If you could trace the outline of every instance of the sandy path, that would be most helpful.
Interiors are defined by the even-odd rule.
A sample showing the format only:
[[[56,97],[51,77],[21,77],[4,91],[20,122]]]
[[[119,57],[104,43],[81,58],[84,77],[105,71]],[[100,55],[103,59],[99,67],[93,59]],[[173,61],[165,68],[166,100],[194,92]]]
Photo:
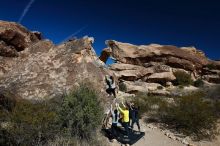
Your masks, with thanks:
[[[134,146],[184,146],[181,142],[173,140],[164,135],[159,129],[151,129],[142,124],[142,128],[144,132],[145,130],[145,136],[140,140],[136,143],[135,142]]]
[[[138,142],[133,145],[134,146],[183,146],[185,145],[181,143],[181,142],[173,140],[164,135],[164,133],[159,130],[161,129],[154,129],[147,127],[147,125],[142,122],[140,122],[142,131],[146,132],[145,133],[145,136],[138,141]],[[115,141],[115,142],[110,143],[111,146],[121,146],[121,144]],[[136,131],[137,129],[136,124],[134,128]]]
[[[149,128],[146,124],[141,121],[140,122],[142,131],[146,132],[145,133],[145,136],[142,138],[136,143],[132,146],[187,146],[176,140],[173,140],[169,138],[159,129],[158,128],[156,129]],[[220,146],[220,135],[218,135],[215,140],[211,141],[204,141],[196,142],[188,141],[195,146]],[[121,144],[116,141],[115,141],[111,143],[110,142],[110,146],[122,146]],[[136,124],[134,128],[136,131],[137,129]]]

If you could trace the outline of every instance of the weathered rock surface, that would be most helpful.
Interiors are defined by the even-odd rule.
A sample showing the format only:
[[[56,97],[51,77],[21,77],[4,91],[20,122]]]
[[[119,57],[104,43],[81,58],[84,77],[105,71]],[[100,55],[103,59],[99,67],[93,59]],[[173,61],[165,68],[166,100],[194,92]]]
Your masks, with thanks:
[[[204,53],[193,47],[186,47],[178,48],[174,46],[164,46],[155,44],[136,46],[131,44],[114,41],[107,41],[108,48],[104,49],[100,57],[98,58],[92,46],[94,39],[89,37],[85,37],[81,39],[73,39],[60,45],[56,46],[49,40],[42,40],[41,32],[32,32],[20,25],[15,23],[0,21],[0,91],[8,91],[18,97],[32,99],[50,97],[56,96],[68,92],[85,80],[94,83],[95,88],[102,92],[105,92],[104,76],[107,74],[113,74],[121,82],[126,85],[127,93],[144,92],[161,95],[169,95],[170,93],[166,90],[164,86],[171,88],[172,83],[175,79],[174,72],[180,70],[192,75],[194,79],[202,78],[210,82],[219,83],[220,77],[220,65],[219,61],[213,61],[206,58]],[[113,57],[117,62],[106,69],[105,63],[109,57]]]
[[[9,91],[15,96],[27,99],[40,99],[57,96],[70,92],[74,87],[79,86],[81,82],[86,81],[93,83],[96,89],[101,92],[105,92],[104,76],[109,72],[105,69],[103,64],[96,55],[92,46],[93,38],[87,37],[72,40],[58,46],[55,46],[50,40],[39,40],[40,36],[35,36],[36,33],[29,32],[27,29],[15,23],[0,22],[0,41],[7,42],[9,47],[13,46],[18,55],[15,57],[10,58],[5,56],[0,56],[0,91]],[[8,43],[12,40],[19,40],[17,41],[11,41],[16,43]],[[7,30],[10,30],[9,36]]]
[[[11,57],[17,57],[19,52],[23,50],[28,47],[35,42],[41,40],[41,34],[38,32],[31,32],[22,26],[16,23],[10,22],[0,21],[0,56]]]
[[[209,82],[216,83],[220,83],[220,61],[215,61],[209,60],[202,51],[198,50],[194,47],[183,47],[179,48],[174,46],[165,46],[156,44],[144,45],[138,46],[127,43],[123,43],[112,40],[106,41],[108,47],[103,50],[99,60],[106,62],[108,57],[112,57],[117,61],[110,66],[110,70],[114,72],[119,79],[120,80],[126,84],[129,93],[138,91],[143,92],[147,92],[146,83],[159,83],[162,85],[169,87],[173,87],[172,83],[177,78],[173,75],[177,71],[181,71],[186,73],[190,75],[193,81],[201,78]],[[137,81],[142,82],[140,86],[136,84]],[[155,92],[165,92],[162,90],[155,90]],[[124,82],[125,81],[132,81],[130,82]],[[165,94],[170,94],[168,93],[162,93]],[[131,82],[134,82],[133,85]]]
[[[194,70],[199,68],[199,70],[203,66],[208,64],[208,61],[206,57],[201,55],[196,52],[190,51],[190,53],[185,49],[181,49],[174,46],[164,46],[155,44],[147,45],[136,46],[131,44],[125,43],[121,43],[116,41],[110,40],[111,41],[106,41],[106,43],[109,47],[109,50],[105,49],[104,52],[106,51],[111,52],[111,56],[112,56],[117,60],[120,62],[130,64],[142,65],[150,61],[163,62],[166,64],[170,65],[172,67],[179,67],[184,68],[187,70]]]
[[[218,74],[214,75],[204,75],[203,78],[204,79],[209,82],[214,83],[220,84],[220,75]]]
[[[156,95],[156,91],[157,91],[159,87],[164,88],[164,87],[157,83],[149,83],[137,81],[134,82],[130,81],[123,81],[125,82],[121,83],[122,85],[123,83],[126,88],[126,92],[129,93],[135,93],[139,92],[146,93],[155,93]]]
[[[147,68],[140,66],[129,64],[117,63],[119,64],[115,64],[111,65],[110,69],[114,71],[115,75],[119,78],[117,79],[129,80],[134,81],[142,78],[143,77],[151,74],[154,73],[154,68]]]
[[[165,83],[170,81],[174,81],[176,78],[172,72],[163,72],[161,73],[155,73],[149,76],[147,80],[151,82],[165,82]]]

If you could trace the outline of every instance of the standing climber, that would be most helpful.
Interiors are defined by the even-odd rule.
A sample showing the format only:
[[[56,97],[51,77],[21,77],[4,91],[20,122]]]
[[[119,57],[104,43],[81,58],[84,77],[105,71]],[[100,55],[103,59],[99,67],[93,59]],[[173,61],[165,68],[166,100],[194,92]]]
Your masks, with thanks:
[[[106,76],[106,80],[107,86],[106,92],[111,95],[113,94],[113,95],[116,99],[116,90],[115,92],[116,88],[116,85],[114,77],[112,76],[108,77],[110,76]]]
[[[133,102],[130,106],[131,115],[130,113],[132,121],[131,126],[132,131],[133,129],[133,127],[135,123],[137,124],[139,132],[140,132],[139,116],[139,107],[140,109],[139,105],[138,107],[134,105],[134,104]]]
[[[117,109],[116,108],[113,112],[112,106],[111,104],[111,109],[112,123],[111,130],[112,134],[114,137],[115,139],[117,136],[117,126],[119,118],[119,113]]]
[[[126,134],[129,138],[130,131],[129,133],[129,110],[127,106],[126,106],[122,103],[124,107],[124,111],[117,103],[116,106],[119,110],[120,112],[123,116],[122,120],[122,124],[126,132]]]

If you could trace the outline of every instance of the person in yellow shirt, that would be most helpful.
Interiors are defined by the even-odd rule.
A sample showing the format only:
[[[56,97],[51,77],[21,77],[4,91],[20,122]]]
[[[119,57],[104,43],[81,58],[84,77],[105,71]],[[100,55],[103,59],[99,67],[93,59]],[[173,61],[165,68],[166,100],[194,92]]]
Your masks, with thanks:
[[[128,135],[129,137],[129,108],[122,103],[124,107],[124,109],[123,109],[118,105],[120,104],[116,104],[116,106],[120,112],[123,116],[122,120],[122,124],[125,129],[127,137]]]

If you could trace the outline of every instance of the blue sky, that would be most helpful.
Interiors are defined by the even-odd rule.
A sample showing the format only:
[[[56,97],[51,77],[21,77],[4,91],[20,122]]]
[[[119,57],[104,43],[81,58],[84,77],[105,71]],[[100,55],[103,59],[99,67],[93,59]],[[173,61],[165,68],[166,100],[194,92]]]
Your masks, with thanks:
[[[188,46],[193,46],[205,52],[210,59],[220,59],[220,2],[217,0],[202,1],[204,0],[121,0],[41,0],[35,0],[21,22],[21,24],[31,30],[36,30],[42,32],[45,38],[48,38],[57,44],[64,40],[65,38],[83,28],[84,28],[81,32],[76,34],[77,37],[81,37],[86,35],[95,37],[95,42],[94,47],[98,55],[105,46],[105,40],[112,39],[124,42],[127,42],[139,45],[144,44],[157,43],[165,45]],[[24,9],[31,0],[0,0],[0,20],[13,21],[17,22],[21,16]]]

